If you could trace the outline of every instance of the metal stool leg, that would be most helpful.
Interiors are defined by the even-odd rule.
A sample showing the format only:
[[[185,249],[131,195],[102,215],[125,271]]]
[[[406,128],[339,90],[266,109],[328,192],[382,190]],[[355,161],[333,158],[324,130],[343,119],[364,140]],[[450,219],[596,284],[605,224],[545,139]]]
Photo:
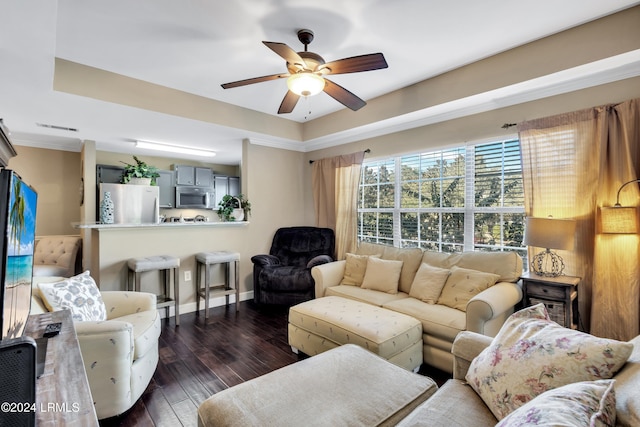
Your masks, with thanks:
[[[227,290],[231,289],[230,276],[230,262],[226,262],[224,267],[225,269],[225,290]],[[228,308],[230,300],[230,296],[228,294],[226,295],[225,296],[225,303],[227,308]]]
[[[205,320],[208,319],[209,314],[209,310],[210,288],[210,273],[211,265],[207,264],[205,264],[205,281],[204,285],[205,305]]]
[[[174,300],[175,322],[176,326],[179,326],[180,322],[179,305],[179,268],[174,268]]]
[[[234,279],[235,284],[236,308],[236,312],[239,312],[239,301],[240,303],[239,294],[239,261],[235,260],[237,261],[234,261],[235,266]]]
[[[201,274],[201,270],[202,264],[198,261],[196,259],[196,275],[195,279],[196,295],[196,314],[199,315],[200,307],[200,301],[201,295],[200,290]]]

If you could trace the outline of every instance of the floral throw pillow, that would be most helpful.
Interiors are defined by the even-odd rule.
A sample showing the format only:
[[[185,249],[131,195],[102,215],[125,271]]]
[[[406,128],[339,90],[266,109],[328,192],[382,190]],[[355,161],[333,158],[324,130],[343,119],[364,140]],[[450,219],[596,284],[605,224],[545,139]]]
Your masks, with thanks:
[[[571,383],[611,378],[625,364],[633,349],[632,343],[600,338],[578,331],[565,328],[550,320],[543,303],[519,311],[509,317],[490,345],[473,360],[466,376],[467,381],[499,420],[546,391]]]
[[[573,426],[577,427],[586,426],[614,426],[616,422],[616,402],[614,386],[615,380],[610,379],[590,382],[581,382],[570,384],[545,392],[514,411],[497,424],[496,427],[552,426]]]
[[[94,280],[90,275],[89,271],[86,271],[78,275],[59,282],[47,283],[39,283],[39,289],[44,303],[49,311],[55,311],[67,309],[71,311],[72,317],[74,321],[99,321],[106,320],[106,308],[98,288]]]

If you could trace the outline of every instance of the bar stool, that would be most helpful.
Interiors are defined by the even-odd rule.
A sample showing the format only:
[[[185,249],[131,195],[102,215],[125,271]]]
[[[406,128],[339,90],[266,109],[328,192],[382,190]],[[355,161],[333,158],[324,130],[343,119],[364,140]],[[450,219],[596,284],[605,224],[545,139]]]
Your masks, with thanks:
[[[128,263],[127,289],[140,292],[141,273],[152,271],[160,271],[163,277],[162,283],[163,295],[157,295],[157,308],[165,308],[166,312],[166,318],[170,317],[170,306],[175,306],[175,320],[176,326],[179,326],[179,273],[180,259],[175,257],[164,255],[154,256],[128,259]],[[170,297],[171,270],[173,270],[174,294],[174,299]]]
[[[209,314],[209,299],[213,296],[226,296],[226,306],[229,306],[229,295],[235,293],[236,301],[236,312],[239,312],[239,268],[240,254],[226,251],[218,251],[216,252],[201,252],[196,254],[196,297],[197,311],[199,314],[200,308],[200,298],[204,298],[205,302],[205,319],[207,319]],[[211,284],[211,267],[217,264],[225,264],[225,283],[217,285]],[[233,261],[234,265],[234,285],[230,280],[230,266]],[[201,288],[202,272],[203,267],[205,269],[204,280],[204,286]],[[211,292],[212,288],[215,291]]]

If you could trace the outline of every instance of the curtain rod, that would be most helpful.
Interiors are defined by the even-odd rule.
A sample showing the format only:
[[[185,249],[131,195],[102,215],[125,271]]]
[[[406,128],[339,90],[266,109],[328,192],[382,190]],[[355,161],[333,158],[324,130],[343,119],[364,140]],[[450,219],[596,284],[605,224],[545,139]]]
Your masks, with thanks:
[[[364,153],[370,153],[371,151],[370,149],[366,149],[365,148]],[[309,160],[309,164],[312,164],[316,161],[312,160]]]

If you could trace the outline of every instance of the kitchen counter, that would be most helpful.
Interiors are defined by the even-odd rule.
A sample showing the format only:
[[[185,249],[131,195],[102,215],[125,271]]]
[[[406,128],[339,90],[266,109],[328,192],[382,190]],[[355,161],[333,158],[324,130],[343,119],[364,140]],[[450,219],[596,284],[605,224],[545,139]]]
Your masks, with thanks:
[[[188,221],[184,222],[171,222],[153,223],[131,224],[113,224],[91,223],[72,223],[72,226],[77,229],[110,229],[133,228],[162,228],[185,227],[241,227],[249,224],[249,221],[231,222],[199,222]]]

